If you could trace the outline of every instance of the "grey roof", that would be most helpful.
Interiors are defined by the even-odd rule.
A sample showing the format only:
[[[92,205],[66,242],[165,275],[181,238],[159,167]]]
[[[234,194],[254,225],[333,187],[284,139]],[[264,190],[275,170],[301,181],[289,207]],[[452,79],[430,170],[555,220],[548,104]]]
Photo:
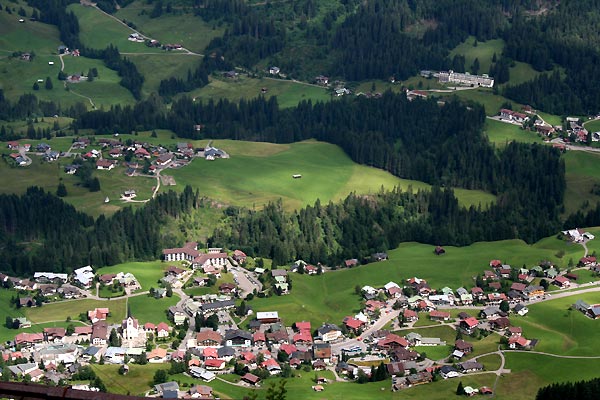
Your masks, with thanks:
[[[219,358],[222,357],[234,356],[235,355],[235,351],[233,348],[225,346],[226,347],[221,347],[217,349],[217,353]]]
[[[223,301],[217,301],[210,303],[203,303],[200,307],[202,311],[216,310],[235,306],[235,302],[232,300],[227,300]]]
[[[92,356],[96,355],[101,349],[100,347],[94,346],[89,346],[83,353],[83,355],[87,355]]]
[[[319,336],[320,335],[322,335],[332,331],[341,331],[341,330],[337,325],[328,323],[323,325],[318,329]]]
[[[242,338],[246,340],[251,340],[252,338],[252,334],[248,332],[242,330],[236,329],[230,329],[225,332],[225,340],[230,340],[236,338]]]
[[[160,384],[154,386],[155,390],[160,393],[164,393],[166,391],[178,391],[179,387],[178,383],[174,381],[169,381],[171,382],[167,382]]]
[[[441,367],[440,370],[441,373],[446,374],[452,372],[458,372],[455,368],[449,365],[445,365]]]

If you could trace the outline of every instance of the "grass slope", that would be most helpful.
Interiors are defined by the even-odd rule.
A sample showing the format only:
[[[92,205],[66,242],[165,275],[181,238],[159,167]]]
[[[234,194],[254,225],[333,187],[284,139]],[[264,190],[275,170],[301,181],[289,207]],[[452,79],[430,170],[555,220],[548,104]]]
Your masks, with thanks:
[[[118,299],[106,301],[101,301],[86,299],[64,301],[45,305],[39,308],[31,308],[24,311],[26,316],[32,323],[43,323],[57,321],[65,321],[69,316],[75,321],[81,313],[87,313],[87,311],[99,307],[109,307],[111,316],[106,320],[110,323],[120,323],[126,315],[125,299]]]
[[[186,94],[200,100],[216,99],[225,98],[232,101],[238,101],[241,99],[252,99],[262,94],[260,90],[266,87],[267,91],[264,95],[267,97],[277,96],[278,103],[282,108],[293,107],[303,100],[322,101],[328,101],[332,98],[330,94],[325,88],[314,85],[285,80],[266,78],[255,79],[240,75],[236,80],[212,77],[210,83],[206,86]]]
[[[580,299],[592,304],[600,303],[600,293],[586,293],[552,300],[529,306],[530,311],[525,318],[511,317],[512,325],[523,327],[524,337],[540,339],[534,350],[556,354],[590,356],[600,356],[600,341],[589,339],[595,336],[598,328],[597,321],[588,318],[578,311],[570,310],[570,306]]]
[[[592,193],[593,185],[600,185],[600,171],[597,166],[600,161],[600,155],[593,153],[578,151],[569,151],[563,157],[566,167],[566,181],[567,185],[566,189],[564,202],[565,208],[565,214],[568,215],[579,210],[586,211],[582,204],[588,202],[592,208],[600,200],[600,196]]]
[[[161,17],[152,19],[148,16],[154,7],[141,1],[136,1],[131,4],[118,10],[114,15],[122,20],[124,19],[135,24],[137,30],[148,36],[160,41],[162,43],[178,43],[191,50],[198,53],[203,53],[205,48],[213,38],[223,36],[226,26],[219,23],[220,26],[207,23],[201,18],[189,13],[184,13],[175,8],[172,14],[164,13]]]
[[[290,209],[295,209],[307,204],[311,204],[318,199],[324,202],[341,199],[351,192],[364,193],[375,193],[382,187],[391,188],[398,185],[404,188],[423,189],[429,186],[421,182],[398,179],[385,171],[355,164],[349,158],[338,146],[317,142],[309,141],[289,145],[289,149],[266,157],[232,153],[231,159],[212,162],[201,160],[194,160],[188,167],[170,172],[181,186],[189,184],[198,188],[212,198],[228,203],[252,207],[282,198],[285,206]],[[456,194],[463,204],[487,204],[493,200],[493,196],[479,191],[456,190]],[[214,145],[229,152],[231,141],[215,141]],[[292,179],[292,174],[302,174],[302,179]],[[237,142],[237,146],[243,146],[243,142]]]
[[[484,130],[490,141],[500,147],[505,145],[510,142],[537,143],[541,143],[542,141],[539,135],[534,132],[523,130],[518,126],[501,122],[493,119],[486,119]]]
[[[169,266],[161,261],[153,261],[151,262],[130,262],[102,268],[98,269],[97,274],[104,274],[124,272],[130,272],[135,276],[144,291],[148,291],[152,287],[157,288],[159,284],[156,282],[164,276],[164,270]]]
[[[476,58],[479,60],[480,66],[478,73],[480,74],[489,72],[490,67],[494,53],[495,53],[498,59],[500,57],[504,46],[504,41],[501,39],[489,40],[485,42],[477,42],[477,46],[473,46],[476,41],[475,37],[471,36],[451,51],[449,57],[451,58],[457,55],[463,55],[465,58],[465,66],[469,72],[472,69],[470,68]],[[455,71],[458,72],[465,72],[463,71]]]
[[[111,44],[117,47],[121,53],[159,53],[164,51],[160,49],[147,47],[144,43],[133,42],[128,40],[129,35],[134,32],[133,30],[95,8],[78,4],[73,4],[67,7],[67,11],[73,11],[79,20],[80,32],[80,39],[85,46],[97,49],[103,49],[107,47]]]

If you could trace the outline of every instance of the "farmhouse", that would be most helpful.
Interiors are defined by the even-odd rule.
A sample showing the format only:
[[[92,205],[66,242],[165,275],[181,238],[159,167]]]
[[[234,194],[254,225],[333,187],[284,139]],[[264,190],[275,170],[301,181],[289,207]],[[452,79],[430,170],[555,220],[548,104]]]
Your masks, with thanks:
[[[521,123],[525,122],[528,118],[529,117],[525,114],[506,109],[501,109],[500,112],[500,117],[507,120],[512,121],[519,123]]]
[[[594,239],[594,235],[590,233],[578,228],[579,229],[573,229],[560,232],[569,240],[576,243],[580,243],[585,241]]]
[[[115,165],[112,161],[104,159],[101,159],[96,162],[96,166],[98,170],[112,170],[115,166]]]

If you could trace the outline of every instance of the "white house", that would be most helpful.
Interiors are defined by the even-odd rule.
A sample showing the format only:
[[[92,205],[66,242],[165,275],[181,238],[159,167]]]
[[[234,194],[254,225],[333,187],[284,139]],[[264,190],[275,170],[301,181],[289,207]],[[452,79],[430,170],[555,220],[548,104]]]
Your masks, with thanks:
[[[92,268],[90,265],[77,269],[73,271],[74,277],[74,282],[79,283],[85,287],[90,287],[94,277],[94,273]]]

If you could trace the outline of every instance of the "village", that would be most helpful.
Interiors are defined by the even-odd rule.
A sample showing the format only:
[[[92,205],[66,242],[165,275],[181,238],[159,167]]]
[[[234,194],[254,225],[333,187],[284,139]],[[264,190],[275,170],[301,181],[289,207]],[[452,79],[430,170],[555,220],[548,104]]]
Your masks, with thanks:
[[[165,398],[214,398],[210,382],[226,374],[235,374],[241,377],[237,385],[248,388],[260,387],[272,376],[289,377],[293,370],[315,371],[314,391],[325,391],[329,380],[319,375],[321,371],[331,371],[339,382],[391,379],[391,391],[403,390],[418,385],[480,373],[506,374],[511,371],[488,369],[479,359],[489,353],[472,355],[482,339],[492,335],[500,345],[497,352],[534,349],[539,339],[523,336],[523,330],[513,321],[528,314],[528,305],[557,297],[579,287],[577,270],[590,270],[598,275],[600,268],[594,255],[586,255],[569,271],[561,270],[550,262],[543,262],[530,268],[516,268],[493,258],[470,287],[433,289],[423,278],[413,277],[397,282],[391,281],[381,287],[357,286],[354,293],[361,298],[362,309],[338,321],[328,321],[316,327],[306,320],[290,321],[287,314],[283,319],[277,309],[256,312],[245,302],[256,295],[284,296],[293,291],[292,274],[320,275],[338,273],[334,269],[321,265],[314,266],[299,260],[287,268],[267,269],[255,264],[248,268],[248,258],[242,250],[227,252],[220,248],[199,249],[194,242],[163,250],[164,276],[148,291],[143,291],[136,277],[128,271],[107,274],[95,272],[91,265],[75,269],[72,274],[37,272],[29,279],[0,275],[4,287],[18,292],[13,305],[18,308],[44,307],[48,303],[73,299],[96,298],[103,288],[118,288],[125,297],[143,295],[158,298],[177,294],[180,298],[176,306],[169,307],[160,323],[140,322],[131,311],[110,323],[111,301],[104,307],[91,309],[79,317],[80,326],[48,327],[34,331],[26,318],[7,319],[6,325],[18,332],[2,349],[3,360],[13,379],[37,382],[67,382],[93,363],[121,365],[120,373],[126,375],[131,364],[173,364],[198,384],[182,387],[175,381],[157,383],[148,395]],[[431,324],[447,326],[457,333],[454,342],[419,334],[419,320],[429,320]],[[234,283],[220,283],[219,294],[187,296],[180,288],[215,285],[222,276],[232,274]],[[348,259],[339,268],[361,268],[359,264],[367,262],[386,267],[387,253],[375,253],[367,260]],[[578,245],[594,239],[594,235],[578,228],[560,233],[566,241]],[[591,319],[600,318],[600,306],[579,300],[571,307]],[[420,349],[449,345],[452,350],[442,358],[430,358]],[[493,388],[466,386],[463,394],[493,394]],[[446,250],[439,245],[432,250],[436,256],[444,257]],[[76,386],[86,390],[99,390],[91,383]]]

